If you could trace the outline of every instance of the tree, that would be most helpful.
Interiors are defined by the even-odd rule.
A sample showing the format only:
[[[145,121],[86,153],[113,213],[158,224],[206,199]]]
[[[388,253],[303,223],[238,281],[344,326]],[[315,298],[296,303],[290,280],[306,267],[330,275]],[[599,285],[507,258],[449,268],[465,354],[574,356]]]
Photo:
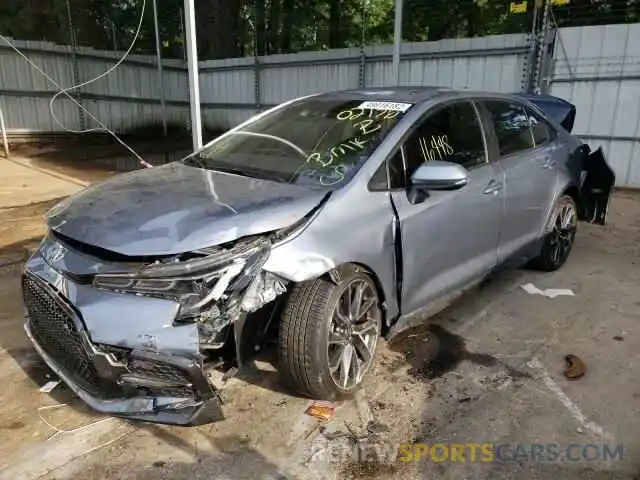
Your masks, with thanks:
[[[359,46],[363,42],[368,45],[393,42],[394,0],[195,0],[198,46],[201,60]],[[0,0],[0,33],[19,39],[46,40],[67,45],[71,40],[67,3],[71,8],[73,32],[78,43],[100,49],[125,49],[132,41],[141,11],[142,0]],[[468,37],[505,33],[526,32],[531,30],[533,0],[529,0],[529,8],[526,14],[510,14],[507,0],[404,0],[403,41],[435,41],[445,38]],[[640,0],[570,0],[569,5],[553,7],[554,17],[560,26],[634,22],[640,20]],[[159,14],[159,26],[164,56],[183,57],[183,0],[157,0]],[[148,0],[144,22],[134,52],[155,54],[154,27],[150,0]]]

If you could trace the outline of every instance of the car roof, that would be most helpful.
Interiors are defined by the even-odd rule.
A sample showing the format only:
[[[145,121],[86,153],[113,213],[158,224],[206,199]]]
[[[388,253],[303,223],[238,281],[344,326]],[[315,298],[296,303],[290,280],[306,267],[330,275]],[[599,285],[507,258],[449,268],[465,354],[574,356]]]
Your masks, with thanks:
[[[330,100],[365,100],[399,102],[404,102],[416,104],[435,99],[441,96],[467,98],[491,98],[522,101],[527,101],[526,98],[519,97],[513,94],[506,94],[491,92],[468,90],[464,89],[458,90],[446,87],[432,86],[404,86],[400,87],[382,87],[358,89],[353,89],[329,92],[318,94],[315,98]]]
[[[446,93],[451,93],[455,91],[445,87],[424,86],[418,87],[384,87],[346,90],[323,93],[315,97],[329,100],[334,99],[339,100],[339,99],[384,101],[397,102],[420,103]]]

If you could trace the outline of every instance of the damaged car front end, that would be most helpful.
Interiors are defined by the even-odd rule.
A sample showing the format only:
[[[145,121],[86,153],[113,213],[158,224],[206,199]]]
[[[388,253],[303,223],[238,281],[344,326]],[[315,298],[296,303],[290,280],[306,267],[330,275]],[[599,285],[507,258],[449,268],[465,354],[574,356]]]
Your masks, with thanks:
[[[241,363],[241,346],[243,326],[247,317],[286,291],[286,280],[262,269],[273,244],[292,233],[304,223],[306,216],[302,221],[271,233],[242,238],[237,241],[184,254],[151,258],[129,257],[84,244],[51,230],[37,253],[28,260],[23,277],[23,292],[27,315],[25,330],[40,355],[58,376],[85,402],[97,411],[134,419],[182,425],[195,425],[223,419],[221,395],[207,374],[208,352],[219,350],[229,342],[235,344],[237,361]]]

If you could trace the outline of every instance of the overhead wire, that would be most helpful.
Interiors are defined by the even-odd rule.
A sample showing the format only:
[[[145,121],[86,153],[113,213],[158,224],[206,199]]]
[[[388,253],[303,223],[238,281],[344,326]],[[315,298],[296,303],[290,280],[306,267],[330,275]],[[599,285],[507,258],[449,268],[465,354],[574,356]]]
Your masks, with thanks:
[[[68,92],[90,84],[108,75],[118,68],[127,58],[130,54],[140,34],[143,22],[146,5],[146,0],[142,0],[142,8],[137,28],[133,39],[129,47],[122,57],[111,67],[107,70],[94,78],[79,84],[64,88],[20,50],[10,39],[0,33],[0,38],[32,67],[42,75],[58,89],[49,102],[49,109],[53,119],[64,131],[79,134],[100,131],[104,131],[111,135],[114,139],[136,157],[141,164],[148,169],[154,166],[147,162],[131,147],[125,142],[114,132],[110,129]],[[89,116],[92,120],[98,124],[100,128],[94,128],[82,130],[73,130],[68,128],[60,122],[54,111],[53,106],[55,101],[60,95],[64,95]]]
[[[99,128],[93,128],[81,130],[73,130],[66,127],[61,123],[55,114],[53,106],[55,101],[60,95],[85,86],[100,80],[114,71],[127,59],[134,47],[140,34],[143,23],[146,4],[146,0],[142,0],[142,8],[139,21],[132,41],[123,55],[114,65],[104,72],[97,76],[89,80],[61,90],[54,94],[49,103],[49,110],[55,122],[64,130],[71,133],[88,133],[100,130]]]

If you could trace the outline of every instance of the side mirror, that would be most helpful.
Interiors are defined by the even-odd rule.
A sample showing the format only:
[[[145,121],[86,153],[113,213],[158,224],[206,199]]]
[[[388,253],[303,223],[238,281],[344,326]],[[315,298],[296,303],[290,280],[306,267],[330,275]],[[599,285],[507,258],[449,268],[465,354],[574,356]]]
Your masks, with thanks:
[[[412,203],[419,203],[425,200],[429,196],[428,191],[433,190],[456,190],[465,186],[468,182],[468,173],[466,169],[458,164],[444,161],[429,161],[419,166],[411,177],[410,181],[409,198]]]

